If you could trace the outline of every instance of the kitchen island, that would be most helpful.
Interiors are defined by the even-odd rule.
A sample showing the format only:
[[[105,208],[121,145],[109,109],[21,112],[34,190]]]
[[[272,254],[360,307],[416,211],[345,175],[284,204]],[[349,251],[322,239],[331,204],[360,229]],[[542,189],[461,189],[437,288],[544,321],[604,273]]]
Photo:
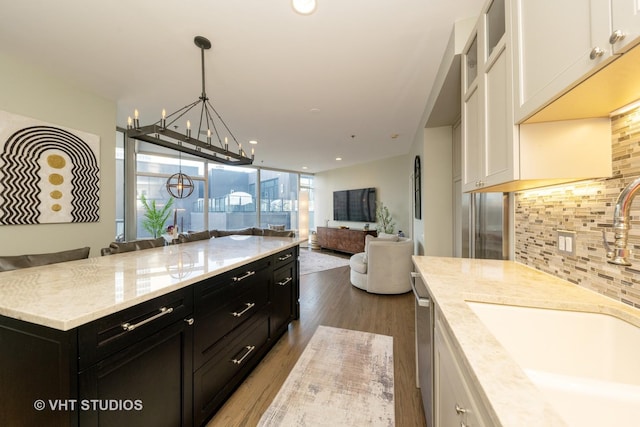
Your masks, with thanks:
[[[0,425],[203,425],[287,329],[287,325],[299,315],[299,296],[298,239],[254,236],[228,236],[208,240],[1,273],[0,279],[0,376],[3,385],[0,394]]]
[[[443,420],[457,418],[468,425],[504,427],[519,426],[571,426],[553,404],[516,361],[513,353],[507,350],[475,312],[467,302],[488,303],[502,306],[533,307],[561,311],[598,313],[620,319],[636,328],[640,327],[640,310],[550,275],[511,261],[483,260],[414,256],[414,264],[431,297],[435,307],[435,332],[434,369],[436,393],[435,412],[442,412],[435,418],[443,425],[448,425]],[[620,355],[614,362],[623,363],[630,377],[637,377],[638,364],[631,365]],[[456,375],[462,378],[461,387],[451,392],[457,396],[450,402],[447,388]],[[581,354],[567,362],[577,364],[581,359],[593,357],[593,354]],[[541,356],[551,351],[551,340],[547,347],[541,347],[537,350]],[[457,399],[464,393],[471,396],[467,406]],[[626,411],[631,414],[638,409],[631,404]],[[505,318],[506,328],[516,329]],[[596,359],[596,365],[606,362]],[[446,403],[441,409],[438,401]],[[588,405],[582,405],[581,409],[586,410]],[[526,341],[526,332],[522,332]]]

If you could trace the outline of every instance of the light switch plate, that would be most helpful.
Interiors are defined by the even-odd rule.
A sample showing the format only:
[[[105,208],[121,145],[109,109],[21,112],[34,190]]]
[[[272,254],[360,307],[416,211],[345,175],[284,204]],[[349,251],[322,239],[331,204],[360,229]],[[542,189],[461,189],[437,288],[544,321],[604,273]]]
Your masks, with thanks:
[[[576,252],[576,231],[558,230],[557,239],[557,243],[558,253],[562,255],[566,255],[575,256]]]

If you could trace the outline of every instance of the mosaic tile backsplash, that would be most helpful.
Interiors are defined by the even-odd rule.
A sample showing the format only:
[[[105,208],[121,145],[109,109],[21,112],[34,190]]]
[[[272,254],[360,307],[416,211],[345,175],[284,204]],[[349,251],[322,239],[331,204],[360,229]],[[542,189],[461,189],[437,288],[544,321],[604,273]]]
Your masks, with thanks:
[[[640,193],[631,205],[631,228],[629,232],[628,248],[632,249],[631,266],[627,267],[608,264],[601,231],[606,231],[608,242],[613,243],[613,212],[618,196],[624,187],[640,175],[640,107],[630,112],[612,117],[612,156],[613,176],[608,179],[582,182],[515,193],[515,257],[516,261],[590,289],[640,309]],[[575,231],[575,256],[559,255],[557,247],[557,230]]]

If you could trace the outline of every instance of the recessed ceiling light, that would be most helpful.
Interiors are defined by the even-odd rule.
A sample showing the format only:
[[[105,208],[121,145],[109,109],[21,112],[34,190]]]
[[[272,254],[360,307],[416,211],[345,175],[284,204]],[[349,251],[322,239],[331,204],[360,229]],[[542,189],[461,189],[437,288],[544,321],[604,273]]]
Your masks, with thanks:
[[[303,15],[307,15],[311,14],[316,10],[317,4],[316,0],[292,0],[292,6],[294,10],[298,13]]]
[[[307,170],[309,168],[306,166],[302,166],[303,171],[304,170]]]
[[[258,142],[255,140],[251,140],[250,139],[249,144],[256,145]]]
[[[340,161],[343,159],[340,157],[336,157],[335,161],[336,159],[336,161]]]

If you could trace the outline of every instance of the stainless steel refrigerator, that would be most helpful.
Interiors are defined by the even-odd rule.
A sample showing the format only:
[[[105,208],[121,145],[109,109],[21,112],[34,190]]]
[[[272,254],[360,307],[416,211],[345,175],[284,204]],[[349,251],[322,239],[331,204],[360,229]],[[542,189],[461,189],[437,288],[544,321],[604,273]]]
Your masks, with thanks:
[[[467,258],[492,259],[509,259],[509,241],[508,237],[509,223],[509,193],[463,193],[461,211],[462,217],[462,257]]]

